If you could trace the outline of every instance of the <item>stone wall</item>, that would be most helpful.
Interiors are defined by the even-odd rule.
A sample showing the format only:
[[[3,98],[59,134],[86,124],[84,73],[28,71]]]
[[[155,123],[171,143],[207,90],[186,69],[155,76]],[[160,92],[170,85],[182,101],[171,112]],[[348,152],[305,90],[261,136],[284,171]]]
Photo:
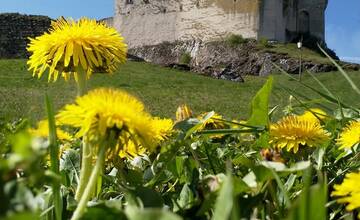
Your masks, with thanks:
[[[115,28],[120,31],[125,38],[130,48],[147,45],[155,45],[166,41],[170,42],[191,40],[195,39],[205,41],[224,38],[230,34],[239,34],[246,38],[257,38],[258,28],[258,18],[259,0],[162,0],[116,0],[114,23]]]
[[[26,58],[28,55],[26,49],[29,37],[33,38],[42,34],[47,31],[50,26],[51,22],[50,18],[45,16],[23,15],[16,13],[4,13],[0,15],[0,58]]]
[[[232,34],[242,35],[245,38],[251,38],[258,39],[263,37],[267,39],[282,42],[293,42],[303,38],[311,37],[321,42],[325,40],[325,10],[327,6],[328,0],[115,0],[115,6],[114,27],[123,34],[130,48],[148,45],[155,45],[166,41],[170,42],[194,40],[205,41],[211,41],[224,39],[227,35]]]

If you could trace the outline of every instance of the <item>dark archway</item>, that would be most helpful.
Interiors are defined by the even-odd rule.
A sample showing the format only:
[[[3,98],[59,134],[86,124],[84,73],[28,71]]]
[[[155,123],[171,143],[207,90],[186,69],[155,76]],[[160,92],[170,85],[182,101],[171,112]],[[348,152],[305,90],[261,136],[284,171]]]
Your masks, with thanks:
[[[308,11],[304,10],[303,10],[299,12],[298,23],[298,32],[301,34],[308,35],[310,32],[310,15]]]

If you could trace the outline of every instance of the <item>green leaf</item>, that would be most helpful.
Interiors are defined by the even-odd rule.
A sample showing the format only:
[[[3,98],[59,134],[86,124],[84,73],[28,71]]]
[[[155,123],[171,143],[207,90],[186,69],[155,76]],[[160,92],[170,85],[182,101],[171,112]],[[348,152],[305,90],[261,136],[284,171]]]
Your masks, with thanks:
[[[131,220],[181,220],[182,218],[177,215],[167,211],[160,209],[146,209],[142,210],[132,209],[131,211],[127,211],[128,219]]]
[[[137,186],[142,186],[144,181],[143,180],[143,174],[136,170],[130,169],[123,173],[123,174],[126,181],[129,185],[139,187]]]
[[[237,177],[234,177],[233,180],[233,187],[234,185],[233,193],[234,195],[238,195],[244,192],[247,192],[251,190],[249,186],[248,186],[246,182],[241,179]]]
[[[17,160],[22,159],[28,159],[33,156],[33,151],[31,147],[31,137],[28,133],[24,132],[20,132],[11,137],[12,150],[13,152],[16,156]]]
[[[218,197],[216,201],[214,212],[214,214],[212,218],[214,220],[222,220],[227,219],[230,217],[232,210],[234,202],[233,187],[233,181],[231,175],[227,175],[223,183]]]
[[[60,161],[60,170],[66,174],[70,182],[69,185],[72,185],[74,178],[75,178],[77,185],[79,182],[80,162],[80,155],[78,151],[71,149],[64,152]]]
[[[144,207],[154,208],[163,207],[164,203],[163,199],[160,194],[152,189],[145,187],[138,187],[135,189],[136,190],[132,192],[135,197],[140,198],[141,201]]]
[[[192,204],[194,201],[194,197],[193,193],[189,187],[189,185],[187,184],[185,184],[182,189],[180,193],[180,196],[178,200],[178,203],[182,209],[184,209],[191,208]]]
[[[323,166],[324,157],[325,153],[325,149],[324,147],[321,147],[317,148],[313,154],[313,156],[317,164],[317,170],[321,170]]]
[[[293,187],[293,186],[297,177],[297,175],[291,174],[284,185],[284,186],[287,192],[288,191]]]
[[[115,209],[113,208],[107,207],[104,205],[99,205],[97,206],[88,208],[86,213],[85,213],[81,219],[82,220],[95,220],[99,219],[104,220],[111,220],[115,219],[120,220],[126,220],[128,219],[124,213],[120,210]]]
[[[296,202],[290,210],[287,220],[306,220],[310,219],[323,220],[327,219],[327,212],[326,208],[327,198],[327,191],[328,191],[326,182],[320,174],[320,181],[316,185],[310,186],[310,183],[312,176],[309,169],[306,176],[304,181],[305,185],[300,196]]]
[[[236,156],[232,161],[233,164],[237,166],[242,165],[240,166],[244,166],[250,168],[251,168],[255,166],[254,161],[250,159],[244,155],[242,154],[240,154]]]
[[[255,126],[268,126],[269,120],[269,114],[268,116],[269,108],[269,103],[270,95],[272,90],[273,82],[273,78],[274,77],[270,76],[264,86],[260,89],[252,100],[251,104],[250,117],[247,123],[247,124]]]
[[[5,218],[1,218],[4,220],[23,220],[34,219],[38,219],[38,215],[33,213],[27,212],[23,212],[25,213],[18,213]]]

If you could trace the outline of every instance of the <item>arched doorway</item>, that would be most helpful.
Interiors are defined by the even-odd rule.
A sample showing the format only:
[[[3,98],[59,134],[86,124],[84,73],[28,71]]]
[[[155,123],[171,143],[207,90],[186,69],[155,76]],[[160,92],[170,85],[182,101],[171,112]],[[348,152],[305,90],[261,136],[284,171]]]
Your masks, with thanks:
[[[298,31],[301,35],[302,34],[306,35],[310,33],[310,15],[308,11],[304,10],[302,10],[301,12],[300,10],[298,21]]]

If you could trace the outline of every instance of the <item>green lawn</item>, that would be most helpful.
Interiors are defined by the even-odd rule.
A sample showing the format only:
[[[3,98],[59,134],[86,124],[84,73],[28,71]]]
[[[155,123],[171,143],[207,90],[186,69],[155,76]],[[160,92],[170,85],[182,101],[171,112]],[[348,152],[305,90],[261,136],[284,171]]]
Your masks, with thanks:
[[[251,99],[267,78],[259,77],[245,77],[246,83],[234,83],[229,81],[217,80],[186,72],[178,71],[145,63],[129,62],[124,65],[113,75],[94,75],[89,82],[89,88],[104,87],[112,87],[121,88],[130,92],[140,98],[146,105],[149,111],[155,115],[174,118],[177,106],[184,103],[189,104],[195,113],[213,110],[219,112],[228,118],[245,119],[248,114],[248,106]],[[10,119],[18,117],[25,117],[35,120],[44,117],[44,95],[47,91],[54,100],[57,109],[74,100],[76,93],[76,89],[74,81],[65,82],[62,78],[55,83],[47,83],[46,77],[40,80],[33,78],[27,69],[25,60],[0,60],[0,118]],[[275,75],[275,84],[272,99],[272,105],[279,104],[283,105],[287,103],[289,95],[282,87],[287,87],[307,97],[316,97],[313,93],[283,75]],[[342,76],[338,73],[318,74],[319,79],[346,102],[357,105],[360,100],[350,89]],[[355,82],[360,82],[360,72],[350,73]],[[318,87],[309,76],[305,76],[303,81]]]

